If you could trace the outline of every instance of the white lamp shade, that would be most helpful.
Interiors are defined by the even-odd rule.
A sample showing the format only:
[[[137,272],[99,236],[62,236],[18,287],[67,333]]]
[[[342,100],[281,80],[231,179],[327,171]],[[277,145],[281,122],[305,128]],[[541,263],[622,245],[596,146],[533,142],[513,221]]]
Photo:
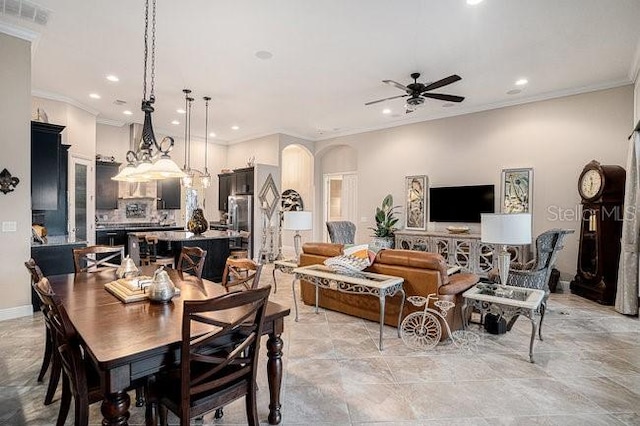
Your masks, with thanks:
[[[486,243],[508,245],[531,244],[531,214],[491,214],[485,213],[481,215],[481,241]]]
[[[312,228],[312,212],[306,211],[284,211],[284,219],[283,228],[287,230],[296,230],[294,231],[311,230]]]
[[[170,159],[169,157],[163,156],[154,163],[147,173],[147,176],[151,179],[155,180],[159,180],[169,178],[181,178],[186,175],[175,162]]]

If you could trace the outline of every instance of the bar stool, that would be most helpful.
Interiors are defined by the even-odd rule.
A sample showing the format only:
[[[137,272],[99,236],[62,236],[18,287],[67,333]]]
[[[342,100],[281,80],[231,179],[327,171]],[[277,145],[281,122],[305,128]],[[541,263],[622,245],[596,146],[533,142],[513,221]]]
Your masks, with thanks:
[[[148,253],[149,264],[154,265],[160,265],[174,269],[175,269],[175,261],[174,257],[157,256],[157,252],[158,238],[155,236],[146,235],[145,237]],[[142,263],[142,253],[141,255],[141,265]]]

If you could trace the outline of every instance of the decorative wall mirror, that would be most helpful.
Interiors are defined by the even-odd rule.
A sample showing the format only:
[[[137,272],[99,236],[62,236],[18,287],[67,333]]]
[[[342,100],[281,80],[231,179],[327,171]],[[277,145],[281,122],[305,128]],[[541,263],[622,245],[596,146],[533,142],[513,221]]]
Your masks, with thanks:
[[[265,211],[265,213],[270,220],[275,210],[278,206],[278,202],[280,198],[279,192],[274,182],[271,174],[269,174],[265,182],[260,191],[258,198],[261,204],[261,208]]]

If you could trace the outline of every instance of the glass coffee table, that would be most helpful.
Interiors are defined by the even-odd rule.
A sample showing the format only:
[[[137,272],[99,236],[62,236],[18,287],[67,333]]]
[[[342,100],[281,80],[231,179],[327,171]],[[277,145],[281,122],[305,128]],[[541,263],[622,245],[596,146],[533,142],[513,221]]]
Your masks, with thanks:
[[[476,309],[483,314],[488,313],[504,317],[507,322],[518,316],[528,317],[531,322],[532,328],[529,350],[530,363],[534,363],[533,348],[537,330],[542,341],[541,327],[544,316],[544,309],[540,316],[540,329],[538,331],[537,312],[545,295],[543,290],[525,288],[488,283],[479,283],[463,293],[464,303],[461,310],[463,324],[465,329],[468,327],[468,309]]]
[[[398,320],[398,337],[400,337],[400,327],[405,298],[405,293],[403,288],[404,278],[367,272],[363,272],[351,274],[342,274],[335,272],[327,266],[317,264],[296,268],[292,271],[295,276],[292,285],[293,296],[295,309],[295,321],[298,321],[298,309],[295,291],[295,280],[306,280],[315,286],[315,312],[318,313],[318,297],[320,288],[346,293],[369,295],[378,297],[380,306],[380,324],[379,349],[383,351],[383,332],[385,312],[385,298],[394,296],[398,291],[402,297]]]

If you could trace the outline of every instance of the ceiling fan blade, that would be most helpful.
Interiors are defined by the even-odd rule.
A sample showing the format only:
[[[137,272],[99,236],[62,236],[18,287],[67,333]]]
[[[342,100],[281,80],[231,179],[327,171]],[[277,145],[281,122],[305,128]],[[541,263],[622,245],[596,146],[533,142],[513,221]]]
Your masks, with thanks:
[[[378,100],[365,103],[365,107],[366,106],[382,102],[395,99],[410,96],[407,94],[403,94],[405,95],[400,95],[388,98]]]
[[[452,75],[427,85],[423,91],[428,91],[432,90],[451,84],[460,80],[461,80],[461,77],[455,74],[453,75]]]
[[[391,85],[397,88],[406,92],[410,92],[410,89],[403,85],[392,80],[383,80],[383,83]]]
[[[465,98],[460,96],[444,94],[434,93],[423,93],[421,96],[440,100],[454,102],[462,102]]]

